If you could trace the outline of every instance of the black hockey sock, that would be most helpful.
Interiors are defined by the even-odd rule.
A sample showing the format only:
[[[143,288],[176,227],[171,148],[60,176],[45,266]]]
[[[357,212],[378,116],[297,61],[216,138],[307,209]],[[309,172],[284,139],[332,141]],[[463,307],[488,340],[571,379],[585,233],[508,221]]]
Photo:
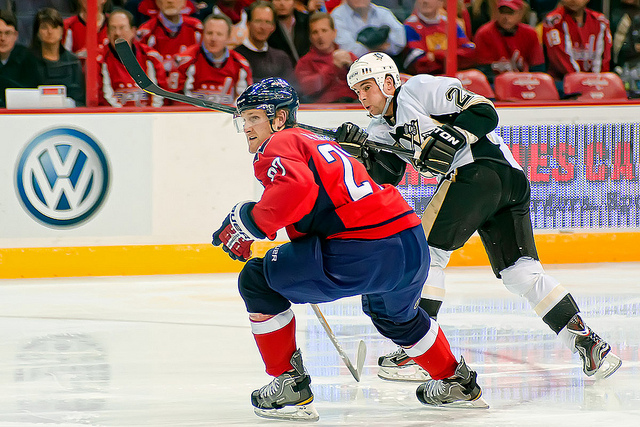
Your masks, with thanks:
[[[573,316],[579,312],[579,309],[571,294],[567,294],[564,298],[557,303],[543,318],[542,320],[557,334],[566,326]]]
[[[427,313],[430,318],[436,319],[440,308],[442,304],[442,301],[433,300],[424,298],[420,298],[419,307],[423,309]]]

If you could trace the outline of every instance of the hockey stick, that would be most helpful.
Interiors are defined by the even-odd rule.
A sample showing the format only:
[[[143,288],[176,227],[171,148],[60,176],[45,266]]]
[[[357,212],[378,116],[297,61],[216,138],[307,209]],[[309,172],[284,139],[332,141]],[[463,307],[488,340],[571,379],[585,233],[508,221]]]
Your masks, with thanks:
[[[213,110],[232,114],[236,114],[236,109],[230,106],[188,96],[183,94],[171,92],[161,88],[150,79],[139,64],[135,55],[127,41],[123,39],[118,39],[115,43],[115,48],[124,66],[140,88],[148,93],[176,101]],[[413,157],[415,151],[408,149],[374,142],[367,139],[365,144],[369,147],[378,150]],[[326,129],[304,124],[298,123],[299,128],[313,132],[320,135],[335,139],[336,132]]]
[[[348,369],[351,373],[356,381],[359,382],[360,380],[363,367],[366,356],[366,346],[363,340],[360,340],[356,358],[356,367],[354,367],[351,361],[337,340],[337,339],[317,304],[310,304],[313,310],[332,343]]]

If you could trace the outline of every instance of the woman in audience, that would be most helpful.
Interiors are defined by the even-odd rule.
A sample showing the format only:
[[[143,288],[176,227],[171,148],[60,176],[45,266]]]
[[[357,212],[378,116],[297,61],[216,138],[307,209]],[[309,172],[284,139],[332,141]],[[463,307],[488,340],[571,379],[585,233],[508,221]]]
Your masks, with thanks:
[[[59,12],[52,8],[43,8],[36,14],[33,27],[33,34],[31,48],[38,60],[39,73],[43,76],[43,84],[54,85],[65,85],[67,89],[67,96],[73,99],[77,105],[85,105],[85,88],[84,77],[80,63],[77,57],[63,47],[62,42],[64,27],[64,22]]]

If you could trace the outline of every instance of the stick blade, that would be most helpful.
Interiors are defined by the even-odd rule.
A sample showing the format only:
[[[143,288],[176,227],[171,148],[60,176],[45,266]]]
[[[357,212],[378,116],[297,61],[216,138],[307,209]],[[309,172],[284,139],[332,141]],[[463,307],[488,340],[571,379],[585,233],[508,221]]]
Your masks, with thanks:
[[[362,372],[364,365],[367,351],[365,342],[362,340],[359,341],[358,348],[356,358],[356,363],[358,375],[359,378],[361,378]]]

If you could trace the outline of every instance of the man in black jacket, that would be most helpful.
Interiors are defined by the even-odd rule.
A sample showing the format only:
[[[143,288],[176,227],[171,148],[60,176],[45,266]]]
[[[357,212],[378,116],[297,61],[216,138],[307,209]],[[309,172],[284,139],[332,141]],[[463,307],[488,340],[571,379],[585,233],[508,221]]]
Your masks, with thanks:
[[[276,28],[268,40],[269,45],[278,49],[285,51],[289,56],[295,66],[300,58],[309,52],[310,47],[309,28],[309,16],[306,14],[295,9],[295,0],[273,0],[272,3],[277,15]]]
[[[6,88],[36,88],[41,82],[41,77],[38,71],[36,60],[32,53],[26,47],[16,44],[18,34],[16,20],[14,15],[6,11],[0,11],[0,107],[6,107],[5,94]]]

